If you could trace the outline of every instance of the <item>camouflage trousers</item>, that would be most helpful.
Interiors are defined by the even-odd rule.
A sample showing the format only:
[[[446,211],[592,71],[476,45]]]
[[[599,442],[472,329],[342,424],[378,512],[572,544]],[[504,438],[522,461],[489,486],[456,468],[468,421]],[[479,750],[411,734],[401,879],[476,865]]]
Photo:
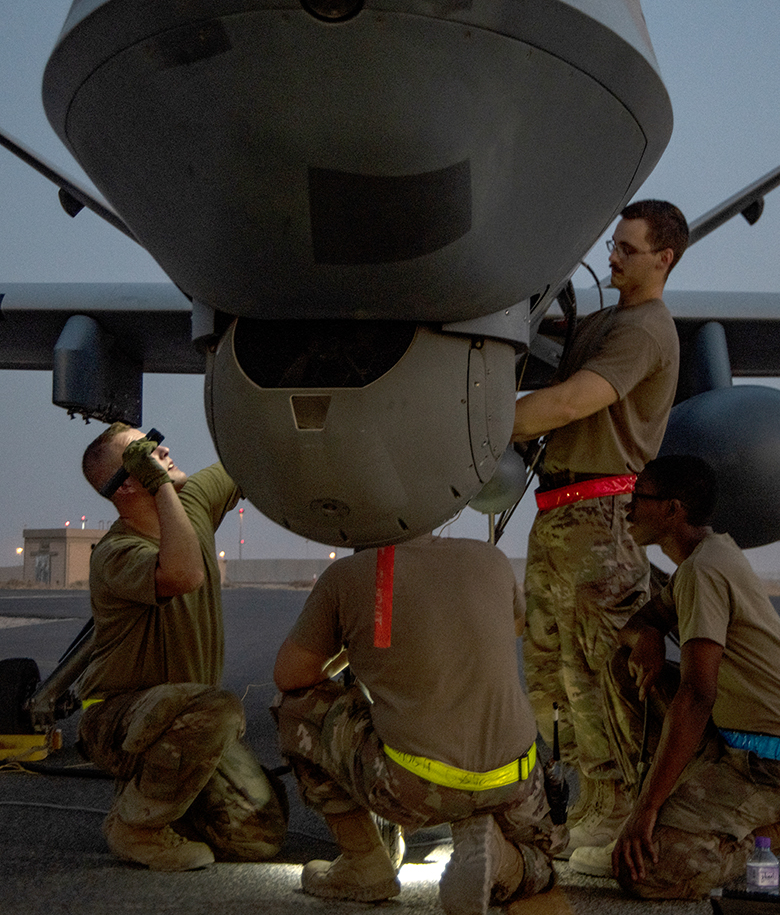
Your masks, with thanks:
[[[525,876],[517,896],[530,896],[549,888],[553,878],[552,859],[568,842],[567,828],[552,825],[539,762],[528,779],[495,789],[471,792],[436,785],[406,770],[387,757],[372,724],[369,703],[357,685],[348,688],[331,680],[311,688],[278,695],[271,710],[278,725],[281,751],[293,767],[303,801],[325,816],[366,808],[389,821],[402,825],[408,832],[488,812],[493,815],[505,837],[519,849],[524,858]]]
[[[285,837],[288,815],[284,785],[262,768],[246,745],[239,741],[245,726],[242,703],[234,694],[214,687],[189,683],[164,685],[114,697],[87,707],[79,723],[79,748],[89,760],[115,777],[117,791],[111,812],[130,826],[153,828],[171,825],[184,836],[210,844],[217,860],[265,860],[277,854]]]
[[[658,847],[658,864],[645,857],[646,878],[640,883],[633,883],[628,872],[620,872],[618,879],[626,891],[644,898],[698,899],[708,896],[711,890],[743,874],[754,845],[754,834],[763,834],[760,827],[780,823],[780,761],[762,759],[751,752],[731,748],[726,745],[711,720],[695,755],[682,773],[669,797],[660,809],[653,835]],[[609,731],[628,784],[637,786],[637,764],[640,756],[645,705],[639,702],[637,688],[627,668],[628,649],[619,649],[604,670],[603,679]],[[652,756],[657,747],[664,716],[679,684],[679,670],[668,663],[648,700],[648,752]]]
[[[538,513],[530,532],[525,580],[527,615],[523,641],[524,669],[528,693],[542,737],[550,746],[552,742],[552,702],[559,702],[559,730],[562,759],[577,766],[583,775],[596,779],[619,779],[619,770],[612,756],[604,727],[600,674],[617,645],[617,634],[632,613],[649,598],[649,564],[643,549],[637,546],[629,534],[626,519],[628,494],[587,500]]]

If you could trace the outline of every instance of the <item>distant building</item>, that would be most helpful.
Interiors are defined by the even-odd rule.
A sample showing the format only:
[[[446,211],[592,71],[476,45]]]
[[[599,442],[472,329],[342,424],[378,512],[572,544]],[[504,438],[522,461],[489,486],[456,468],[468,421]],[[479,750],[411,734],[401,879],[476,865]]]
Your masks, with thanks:
[[[5,586],[47,589],[88,588],[90,556],[93,548],[108,531],[101,529],[60,528],[51,529],[24,529],[24,566],[0,567],[0,584],[9,583]],[[243,587],[257,585],[311,587],[332,561],[328,559],[264,559],[230,560],[220,559],[219,564],[223,585],[227,587]],[[517,580],[523,582],[526,559],[510,558]]]
[[[51,529],[27,529],[23,530],[24,548],[23,580],[38,588],[66,588],[79,587],[86,588],[88,584],[90,555],[95,546],[105,534],[105,530],[84,529],[67,527]]]

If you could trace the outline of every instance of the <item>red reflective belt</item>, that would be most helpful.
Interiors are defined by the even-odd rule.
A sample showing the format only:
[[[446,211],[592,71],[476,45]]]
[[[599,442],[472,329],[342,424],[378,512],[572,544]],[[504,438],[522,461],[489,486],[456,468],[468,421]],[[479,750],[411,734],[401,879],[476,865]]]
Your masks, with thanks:
[[[543,511],[584,500],[633,492],[636,480],[636,474],[627,474],[618,476],[604,477],[587,480],[543,492],[538,490],[535,494],[538,510]]]

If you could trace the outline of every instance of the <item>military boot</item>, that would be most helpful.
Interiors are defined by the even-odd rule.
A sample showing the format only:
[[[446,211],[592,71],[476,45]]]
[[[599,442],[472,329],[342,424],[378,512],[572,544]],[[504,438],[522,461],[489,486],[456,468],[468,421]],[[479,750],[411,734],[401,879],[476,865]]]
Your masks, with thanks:
[[[163,871],[182,871],[206,867],[215,861],[213,853],[208,844],[191,841],[178,834],[171,826],[155,827],[143,827],[127,825],[116,813],[110,813],[104,824],[103,830],[110,849],[116,856],[122,859],[145,865],[152,870]]]
[[[568,859],[574,849],[585,846],[590,847],[599,847],[607,845],[617,838],[633,807],[633,796],[626,790],[622,782],[613,780],[594,781],[590,788],[589,803],[575,823],[570,828],[570,836],[568,846],[558,857]]]
[[[362,810],[339,815],[326,816],[326,820],[342,853],[332,862],[321,860],[310,861],[304,866],[301,879],[304,892],[320,897],[365,902],[371,902],[392,898],[400,893],[400,886],[393,863],[381,840],[377,827],[368,811]]]
[[[591,846],[580,846],[572,851],[569,861],[569,865],[575,872],[596,877],[613,877],[612,854],[616,844],[616,839],[607,845],[595,847]]]
[[[516,892],[524,878],[524,860],[519,850],[506,840],[492,815],[482,814],[466,818],[452,823],[453,853],[442,875],[439,886],[440,901],[447,915],[486,915],[489,905],[508,901]]]

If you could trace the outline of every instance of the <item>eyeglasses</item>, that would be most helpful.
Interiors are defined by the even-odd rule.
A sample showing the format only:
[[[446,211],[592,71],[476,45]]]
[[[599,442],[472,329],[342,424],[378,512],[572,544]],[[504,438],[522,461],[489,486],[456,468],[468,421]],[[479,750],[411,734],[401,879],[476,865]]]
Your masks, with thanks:
[[[662,248],[650,249],[643,251],[634,249],[625,242],[617,242],[613,239],[608,239],[605,243],[608,251],[611,255],[614,251],[622,259],[627,259],[635,255],[639,255],[655,253],[665,249]]]

